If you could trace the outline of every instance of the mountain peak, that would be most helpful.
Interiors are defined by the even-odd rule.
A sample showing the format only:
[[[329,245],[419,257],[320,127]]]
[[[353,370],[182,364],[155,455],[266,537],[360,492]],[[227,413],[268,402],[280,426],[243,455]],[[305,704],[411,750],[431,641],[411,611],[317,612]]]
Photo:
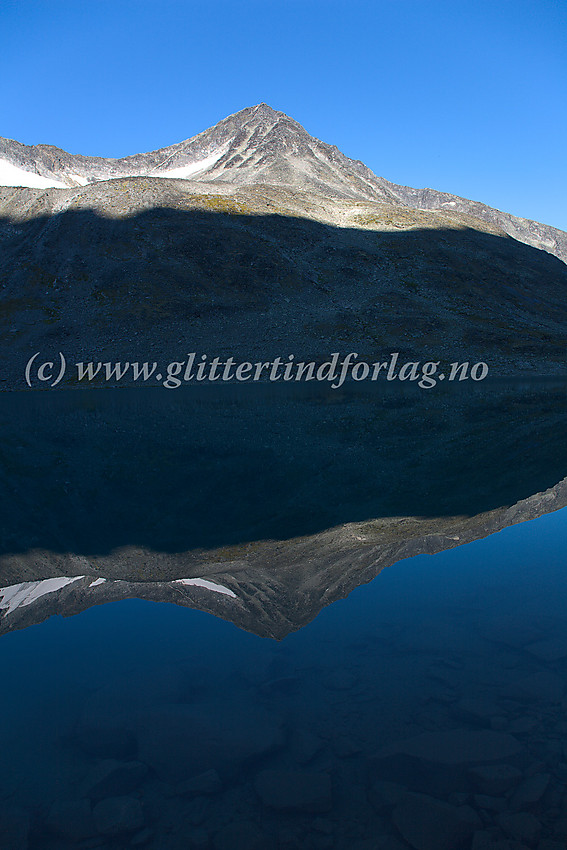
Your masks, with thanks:
[[[264,116],[278,116],[284,115],[284,113],[276,110],[264,102],[262,102],[252,107],[252,108],[256,114]]]
[[[567,257],[567,237],[560,231],[536,223],[514,218],[477,202],[426,189],[419,190],[391,183],[375,174],[361,162],[347,157],[336,147],[314,137],[289,115],[261,102],[228,116],[195,136],[171,146],[118,159],[73,155],[50,145],[27,146],[12,140],[0,138],[0,185],[44,189],[82,189],[89,184],[116,179],[142,177],[178,179],[190,182],[198,194],[207,190],[220,193],[255,185],[285,188],[326,198],[394,204],[416,209],[468,214],[498,225],[511,235],[563,258]]]

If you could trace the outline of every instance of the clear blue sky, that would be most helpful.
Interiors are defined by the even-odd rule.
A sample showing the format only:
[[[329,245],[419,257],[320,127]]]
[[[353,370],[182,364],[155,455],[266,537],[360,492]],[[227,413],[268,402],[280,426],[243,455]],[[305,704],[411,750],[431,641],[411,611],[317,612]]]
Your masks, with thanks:
[[[27,143],[50,143],[75,153],[117,157],[164,146],[195,135],[229,114],[263,101],[297,119],[312,134],[339,147],[346,155],[363,161],[376,173],[398,183],[448,191],[567,230],[567,3],[563,0],[239,0],[113,0],[4,0],[0,18],[0,134]]]

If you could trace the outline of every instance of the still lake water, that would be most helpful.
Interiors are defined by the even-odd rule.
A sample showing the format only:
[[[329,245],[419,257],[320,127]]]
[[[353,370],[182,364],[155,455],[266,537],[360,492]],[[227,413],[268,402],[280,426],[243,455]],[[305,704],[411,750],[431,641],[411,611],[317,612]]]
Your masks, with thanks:
[[[71,617],[52,617],[0,635],[1,702],[0,839],[1,850],[146,847],[152,849],[264,850],[335,848],[342,850],[559,850],[567,844],[567,508],[534,517],[496,532],[482,519],[471,542],[443,551],[400,559],[342,599],[321,601],[302,627],[277,640],[252,634],[217,616],[164,602],[127,599],[87,608]],[[549,466],[547,425],[556,425],[556,399],[527,442],[531,458],[541,450],[539,466],[527,477],[541,487],[554,485],[564,474],[564,455],[557,454],[557,480],[538,477]],[[509,487],[521,501],[541,491],[493,465],[494,493]],[[425,495],[464,526],[470,516],[457,495],[455,511],[429,475]],[[477,469],[472,502],[485,512],[513,501],[491,497]],[[359,503],[350,498],[340,507],[346,521],[358,520],[369,485]],[[51,520],[35,526],[36,545],[55,539]],[[416,481],[407,492],[414,516],[426,501]],[[503,469],[519,458],[506,433]],[[467,424],[467,447],[479,423],[470,410],[463,419]],[[305,581],[290,604],[301,609],[310,581]],[[519,444],[526,444],[524,412],[518,412]],[[302,532],[314,533],[328,521],[324,516]],[[439,465],[439,452],[434,452],[427,475]],[[383,480],[392,481],[396,469],[384,468]],[[399,462],[405,471],[415,446]],[[263,589],[250,594],[261,604]],[[402,422],[404,405],[392,415]],[[545,409],[540,399],[529,411]],[[119,532],[109,525],[109,539]]]

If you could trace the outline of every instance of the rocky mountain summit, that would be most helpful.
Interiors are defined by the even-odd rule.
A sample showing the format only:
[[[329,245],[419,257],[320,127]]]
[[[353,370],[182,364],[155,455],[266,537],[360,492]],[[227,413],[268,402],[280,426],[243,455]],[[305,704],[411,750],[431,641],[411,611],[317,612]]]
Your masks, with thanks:
[[[186,357],[180,346],[196,353],[253,362],[291,356],[324,363],[332,352],[356,352],[362,360],[383,362],[395,351],[406,361],[439,361],[440,370],[455,362],[487,363],[492,375],[564,375],[567,344],[567,275],[565,234],[453,196],[393,185],[335,148],[312,137],[295,120],[262,104],[232,115],[190,140],[153,152],[115,160],[71,155],[56,148],[0,140],[0,185],[0,227],[0,340],[3,344],[0,387],[24,389],[23,368],[35,352],[63,353],[73,363],[89,361],[166,362]]]
[[[298,122],[262,103],[237,112],[188,140],[155,151],[114,159],[70,154],[54,146],[43,144],[27,146],[12,140],[0,138],[0,185],[42,188],[70,188],[127,177],[150,177],[188,180],[199,185],[199,191],[220,191],[224,193],[251,186],[268,185],[339,199],[378,202],[417,210],[444,211],[472,216],[493,224],[515,239],[547,251],[567,262],[567,235],[556,228],[507,214],[478,202],[430,189],[417,189],[392,183],[376,175],[361,162],[347,157],[334,146],[313,138]]]

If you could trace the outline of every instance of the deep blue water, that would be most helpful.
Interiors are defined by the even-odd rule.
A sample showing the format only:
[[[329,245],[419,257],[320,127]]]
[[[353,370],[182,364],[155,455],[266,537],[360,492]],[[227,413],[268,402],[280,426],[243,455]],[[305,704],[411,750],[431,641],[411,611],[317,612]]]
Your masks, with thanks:
[[[312,623],[279,642],[259,638],[210,615],[167,604],[131,600],[95,607],[70,618],[57,617],[0,638],[0,668],[2,676],[0,794],[8,811],[24,810],[31,819],[30,848],[128,847],[134,835],[149,848],[242,847],[434,848],[431,842],[450,841],[442,847],[537,847],[542,840],[564,842],[567,835],[562,809],[567,778],[565,697],[552,689],[559,679],[567,685],[566,508],[450,551],[403,560],[321,612]],[[226,729],[226,706],[245,724],[245,713],[258,709],[282,725],[282,740],[264,753],[234,766],[221,764],[222,789],[210,794],[171,796],[180,779],[176,754],[168,761],[123,795],[141,801],[145,824],[115,836],[69,837],[46,825],[53,801],[80,799],[79,785],[109,752],[91,750],[77,734],[88,715],[91,730],[120,714],[122,724],[134,726],[141,712],[168,724],[165,705],[202,710],[208,724],[218,723],[218,737],[238,735],[240,727]],[[376,800],[376,754],[393,741],[450,729],[476,733],[487,729],[515,737],[523,751],[516,759],[524,781],[533,775],[548,777],[544,793],[533,802],[511,805],[513,788],[478,801],[479,788],[470,787],[431,797],[455,808],[469,805],[478,820],[461,835],[411,839],[403,804],[388,807]],[[274,808],[261,801],[256,779],[262,770],[324,773],[331,778],[332,808],[323,803],[319,812]],[[549,641],[566,643],[565,653],[542,659],[532,648]],[[492,700],[495,710],[469,711],[467,701]],[[139,738],[132,751],[119,755],[124,762],[141,759]],[[514,830],[502,814],[530,816]],[[409,792],[428,793],[408,775]],[[306,744],[296,741],[306,730],[310,736]],[[317,751],[305,762],[311,744]]]

